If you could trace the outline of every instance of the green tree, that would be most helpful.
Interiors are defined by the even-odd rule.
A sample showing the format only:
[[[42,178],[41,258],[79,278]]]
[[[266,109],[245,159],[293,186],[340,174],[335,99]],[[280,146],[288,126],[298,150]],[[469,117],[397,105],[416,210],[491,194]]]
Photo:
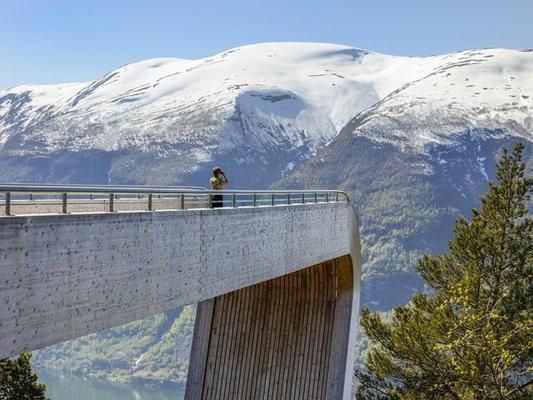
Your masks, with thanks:
[[[19,357],[15,359],[0,359],[0,400],[45,400],[46,385],[38,383],[38,377],[32,370],[30,362],[31,358],[31,354],[25,353],[21,353]]]
[[[408,305],[394,309],[389,323],[376,314],[366,309],[362,312],[361,325],[373,345],[365,360],[366,372],[356,373],[359,380],[358,399],[485,399],[533,399],[533,322],[532,313],[533,291],[533,220],[528,214],[529,197],[533,182],[525,176],[525,165],[521,159],[523,144],[517,144],[511,154],[505,151],[498,165],[496,184],[489,184],[489,192],[482,198],[480,208],[473,210],[472,220],[460,219],[456,222],[454,238],[449,242],[449,254],[433,257],[425,256],[418,261],[417,269],[429,287],[429,294],[416,294]]]

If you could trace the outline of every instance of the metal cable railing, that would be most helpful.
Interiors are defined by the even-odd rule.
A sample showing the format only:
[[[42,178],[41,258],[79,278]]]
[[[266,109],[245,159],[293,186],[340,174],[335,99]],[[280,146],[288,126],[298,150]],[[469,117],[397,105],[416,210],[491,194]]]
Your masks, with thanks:
[[[72,185],[0,184],[0,216],[58,213],[66,214],[71,213],[100,212],[181,210],[192,209],[256,207],[337,202],[350,202],[346,192],[335,190],[230,190],[218,191],[192,186],[173,187],[161,186],[136,186],[120,185],[116,186],[94,185]]]

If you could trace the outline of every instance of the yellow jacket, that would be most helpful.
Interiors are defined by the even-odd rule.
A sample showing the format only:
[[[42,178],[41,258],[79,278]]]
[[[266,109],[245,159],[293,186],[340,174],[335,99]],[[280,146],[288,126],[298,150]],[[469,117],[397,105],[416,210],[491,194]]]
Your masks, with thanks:
[[[213,176],[210,180],[211,188],[214,190],[222,190],[226,184],[227,182],[218,178]]]

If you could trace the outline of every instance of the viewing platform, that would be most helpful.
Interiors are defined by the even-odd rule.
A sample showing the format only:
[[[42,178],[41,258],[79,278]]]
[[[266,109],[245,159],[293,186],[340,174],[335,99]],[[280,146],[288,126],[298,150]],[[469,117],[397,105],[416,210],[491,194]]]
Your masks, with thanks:
[[[92,333],[189,304],[199,303],[185,399],[208,399],[283,398],[349,399],[352,381],[353,348],[357,326],[360,285],[360,245],[357,218],[347,195],[340,191],[213,191],[195,187],[93,186],[74,185],[0,185],[0,357],[7,357]],[[224,195],[223,207],[213,208],[216,195]]]

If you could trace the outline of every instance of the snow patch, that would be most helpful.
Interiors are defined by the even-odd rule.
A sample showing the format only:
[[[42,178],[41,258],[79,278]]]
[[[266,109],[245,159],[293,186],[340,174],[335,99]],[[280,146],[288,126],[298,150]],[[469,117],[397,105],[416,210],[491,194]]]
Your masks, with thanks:
[[[490,180],[486,171],[484,163],[486,159],[486,157],[477,157],[478,167],[479,165],[480,170],[486,181]]]

